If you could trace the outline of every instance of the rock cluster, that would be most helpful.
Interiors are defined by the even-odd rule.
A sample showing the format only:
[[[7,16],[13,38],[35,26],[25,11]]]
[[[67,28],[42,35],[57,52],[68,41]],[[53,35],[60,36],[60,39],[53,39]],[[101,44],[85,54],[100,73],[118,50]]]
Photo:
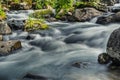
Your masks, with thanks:
[[[65,15],[59,18],[60,20],[64,20],[72,22],[77,22],[75,21],[82,22],[88,21],[97,16],[103,15],[102,14],[102,12],[95,9],[96,8],[91,8],[87,7],[89,8],[85,8],[75,9],[76,10],[72,13],[73,12],[69,12]]]
[[[2,21],[1,23],[0,21],[0,54],[1,56],[10,54],[10,52],[11,52],[22,47],[21,44],[22,43],[18,40],[15,40],[3,41],[3,37],[4,35],[8,35],[12,33],[12,31],[10,27],[8,26],[6,22]]]

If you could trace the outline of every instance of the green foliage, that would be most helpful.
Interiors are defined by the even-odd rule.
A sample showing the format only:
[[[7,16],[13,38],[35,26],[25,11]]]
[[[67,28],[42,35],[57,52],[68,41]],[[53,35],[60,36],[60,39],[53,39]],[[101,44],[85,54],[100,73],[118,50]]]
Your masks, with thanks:
[[[0,19],[5,19],[6,18],[6,14],[5,13],[2,9],[0,5]]]
[[[52,14],[52,11],[49,9],[44,9],[36,11],[34,13],[30,14],[30,17],[40,19],[40,18],[44,18],[45,15]]]
[[[54,1],[56,0],[33,0],[33,2],[36,2],[35,9],[42,9],[47,8],[48,4],[49,5],[53,7],[54,5]]]
[[[15,3],[20,3],[20,0],[10,0]]]
[[[58,13],[62,10],[60,9],[65,9],[63,10],[67,12],[68,10],[69,12],[69,9],[73,8],[73,4],[74,0],[56,0],[55,3],[56,14],[57,13]]]
[[[41,30],[43,30],[48,29],[48,25],[43,22],[45,21],[38,19],[32,19],[30,18],[26,21],[25,26],[25,30],[28,31]]]

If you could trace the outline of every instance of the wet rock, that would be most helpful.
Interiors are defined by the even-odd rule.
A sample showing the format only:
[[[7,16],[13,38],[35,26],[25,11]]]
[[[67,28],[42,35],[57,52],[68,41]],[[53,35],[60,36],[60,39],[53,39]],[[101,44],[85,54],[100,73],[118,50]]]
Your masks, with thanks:
[[[7,55],[11,52],[15,50],[20,49],[22,46],[20,41],[16,40],[13,40],[9,41],[0,41],[0,55]]]
[[[29,73],[27,74],[22,78],[25,78],[34,79],[37,80],[35,79],[40,80],[49,80],[47,78],[42,76]]]
[[[112,59],[111,59],[113,63],[119,65],[120,63],[120,28],[115,30],[114,30],[110,36],[110,37],[107,44],[107,50],[106,50],[108,54]]]
[[[89,64],[86,62],[76,62],[72,64],[73,67],[80,68],[84,68]]]
[[[111,59],[109,55],[107,53],[103,53],[99,55],[98,58],[98,62],[101,64],[105,64],[109,63]]]
[[[1,34],[0,36],[0,41],[2,41],[3,40],[3,36]]]
[[[103,16],[99,17],[97,21],[95,22],[99,24],[104,24],[115,23],[119,23],[120,21],[120,12],[117,12],[117,13],[109,15],[110,16]]]
[[[94,8],[79,8],[81,9],[77,9],[73,12],[69,12],[65,14],[65,15],[60,17],[59,19],[63,21],[76,22],[83,22],[91,20],[93,18],[102,14],[102,12],[97,10]]]
[[[93,8],[83,8],[81,9],[77,9],[75,10],[75,14],[74,15],[77,20],[78,21],[82,21],[80,22],[87,21],[88,21],[93,18],[102,14],[103,13]]]
[[[108,6],[112,6],[118,2],[117,0],[101,0],[101,2],[102,2],[108,5]]]
[[[5,35],[13,33],[12,32],[9,26],[8,26],[6,22],[0,22],[0,35]]]

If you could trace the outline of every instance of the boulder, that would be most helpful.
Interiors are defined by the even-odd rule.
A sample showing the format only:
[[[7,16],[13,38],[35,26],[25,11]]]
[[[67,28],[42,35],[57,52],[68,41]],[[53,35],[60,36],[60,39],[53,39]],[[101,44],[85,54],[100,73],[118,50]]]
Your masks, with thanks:
[[[84,22],[84,21],[88,21],[93,18],[97,16],[99,16],[103,13],[99,11],[94,8],[83,8],[81,9],[76,9],[74,14],[73,14],[77,21]]]
[[[115,30],[114,30],[110,36],[110,37],[107,44],[107,50],[106,50],[108,55],[110,56],[113,63],[117,65],[120,64],[120,28]]]
[[[0,22],[0,35],[5,35],[13,33],[12,32],[9,26],[8,26],[6,22]]]
[[[21,42],[17,40],[13,40],[9,41],[0,41],[0,55],[8,55],[9,53],[22,47]]]
[[[119,68],[120,70],[120,28],[119,28],[115,30],[111,33],[111,34],[108,40],[106,51],[108,52],[104,53],[103,53],[98,56],[98,62],[101,64],[106,64],[110,63],[108,67],[108,68],[113,69],[118,69]]]
[[[75,11],[73,12],[69,12],[64,15],[60,16],[58,19],[63,21],[76,22],[82,22],[89,21],[93,18],[97,16],[99,16],[104,12],[99,11],[94,8],[87,8],[89,7],[85,8],[75,9]],[[62,12],[61,13],[62,15]],[[59,14],[60,14],[60,13],[59,12]]]
[[[115,23],[119,23],[120,21],[120,12],[117,12],[117,13],[106,16],[102,16],[97,19],[96,23],[100,24],[104,24]]]

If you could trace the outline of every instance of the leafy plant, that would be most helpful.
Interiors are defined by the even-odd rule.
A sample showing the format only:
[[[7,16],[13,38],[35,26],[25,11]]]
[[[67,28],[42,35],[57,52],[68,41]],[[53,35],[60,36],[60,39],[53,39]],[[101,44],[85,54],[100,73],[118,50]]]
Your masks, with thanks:
[[[30,18],[26,21],[25,26],[25,30],[27,31],[40,30],[48,29],[48,25],[43,22],[45,21],[38,19],[34,19]]]
[[[36,11],[34,13],[30,14],[30,17],[39,19],[42,18],[43,19],[45,15],[52,14],[52,11],[49,9],[44,9]]]
[[[0,19],[5,19],[6,17],[6,15],[1,6],[0,7]]]
[[[69,9],[73,8],[73,6],[74,0],[56,0],[55,3],[56,14],[57,13],[59,13],[62,9],[67,12],[68,10],[69,12]]]
[[[36,4],[35,8],[38,9],[43,9],[49,7],[47,6],[52,6],[53,8],[54,4],[54,1],[56,0],[34,0],[32,1],[36,3]]]

